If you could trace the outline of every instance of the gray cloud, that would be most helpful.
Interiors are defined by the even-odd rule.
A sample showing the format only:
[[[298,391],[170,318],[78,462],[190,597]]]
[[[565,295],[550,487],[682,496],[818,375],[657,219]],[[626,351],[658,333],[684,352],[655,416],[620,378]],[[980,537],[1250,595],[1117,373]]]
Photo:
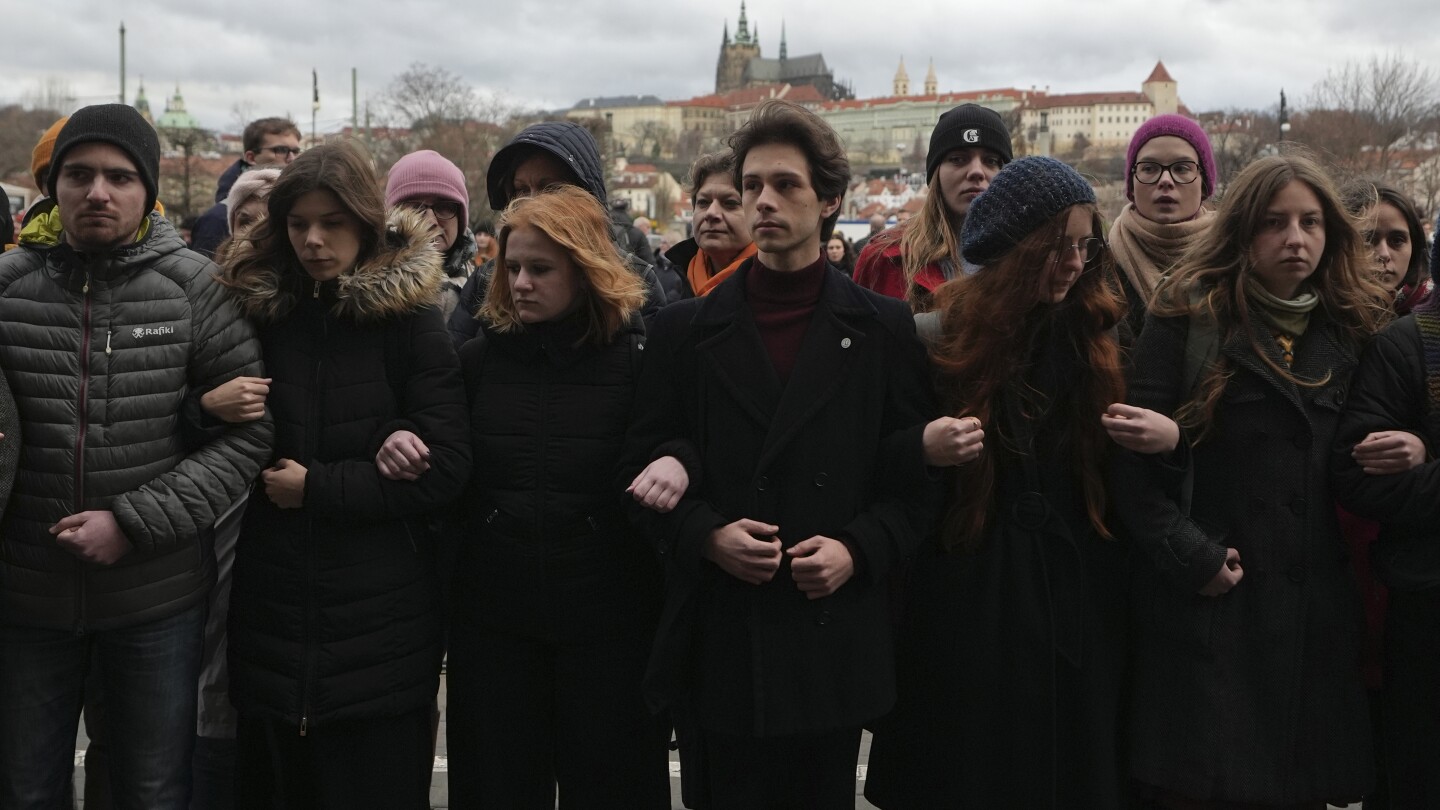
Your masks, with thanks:
[[[113,99],[118,91],[117,27],[123,17],[128,31],[128,95],[142,75],[157,113],[178,80],[189,107],[206,126],[234,130],[233,105],[240,104],[257,114],[288,113],[309,125],[311,67],[319,71],[323,106],[318,117],[322,130],[344,125],[350,118],[350,67],[359,69],[361,100],[375,96],[412,61],[446,67],[482,90],[529,108],[560,108],[587,96],[649,93],[676,100],[711,91],[723,23],[735,29],[739,2],[624,0],[489,0],[475,4],[432,0],[398,3],[379,0],[69,0],[63,3],[33,3],[11,22],[0,69],[8,80],[0,97],[16,101],[50,75],[66,79],[83,104]],[[783,18],[792,56],[821,51],[838,78],[851,81],[860,97],[887,95],[901,55],[916,87],[933,57],[942,91],[1049,85],[1052,92],[1135,90],[1162,57],[1191,109],[1270,106],[1282,87],[1300,104],[1316,81],[1339,63],[1395,48],[1434,67],[1440,64],[1431,0],[1203,0],[1014,0],[985,10],[941,0],[755,0],[747,4],[751,26],[758,25],[765,55],[776,55]]]

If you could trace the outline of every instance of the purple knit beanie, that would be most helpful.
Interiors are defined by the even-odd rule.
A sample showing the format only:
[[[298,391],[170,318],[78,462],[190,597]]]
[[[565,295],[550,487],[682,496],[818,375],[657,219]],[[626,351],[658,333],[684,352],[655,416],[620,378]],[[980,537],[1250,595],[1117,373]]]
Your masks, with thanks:
[[[464,175],[456,165],[433,150],[421,150],[406,155],[396,162],[388,174],[385,197],[386,208],[392,208],[402,201],[424,195],[432,195],[455,202],[461,206],[461,230],[469,226],[469,200]]]
[[[1138,153],[1145,143],[1159,136],[1173,136],[1181,138],[1191,145],[1198,157],[1202,176],[1202,201],[1209,198],[1215,191],[1216,181],[1216,172],[1213,152],[1207,135],[1198,123],[1186,117],[1174,114],[1166,114],[1151,118],[1141,125],[1132,138],[1126,155],[1126,197],[1134,202],[1134,185],[1132,170]]]

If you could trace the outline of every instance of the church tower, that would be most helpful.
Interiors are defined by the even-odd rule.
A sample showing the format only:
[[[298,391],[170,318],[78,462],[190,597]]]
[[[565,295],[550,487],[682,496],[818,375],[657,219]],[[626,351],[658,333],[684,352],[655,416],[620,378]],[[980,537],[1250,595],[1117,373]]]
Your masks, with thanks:
[[[1142,85],[1142,92],[1151,102],[1154,106],[1154,115],[1171,114],[1178,112],[1178,87],[1176,82],[1165,67],[1162,61],[1158,61],[1152,72]]]
[[[761,56],[758,40],[752,33],[749,28],[744,0],[742,0],[736,32],[733,39],[729,34],[727,21],[722,38],[722,44],[717,64],[715,93],[719,94],[742,88],[746,69],[751,59]]]
[[[924,85],[924,95],[932,97],[938,95],[938,83],[932,58],[931,57],[927,74]]]
[[[909,78],[905,68],[903,55],[900,60],[899,66],[893,80],[893,96],[900,97],[909,96]]]

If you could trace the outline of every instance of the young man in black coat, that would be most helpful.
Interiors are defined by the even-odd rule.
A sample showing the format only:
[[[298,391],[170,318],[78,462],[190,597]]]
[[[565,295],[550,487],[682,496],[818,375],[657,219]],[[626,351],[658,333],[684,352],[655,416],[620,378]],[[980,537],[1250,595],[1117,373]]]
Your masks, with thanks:
[[[682,733],[687,805],[712,808],[853,808],[860,727],[888,711],[895,697],[886,582],[927,531],[938,490],[923,461],[922,429],[934,410],[924,354],[905,304],[863,290],[823,260],[821,236],[835,221],[850,169],[836,134],[816,116],[786,101],[762,103],[731,142],[748,226],[760,252],[706,298],[683,301],[663,310],[653,322],[627,446],[625,472],[633,475],[656,454],[682,446],[692,454],[691,487],[671,512],[641,516],[642,527],[667,565],[667,602],[646,681],[652,702],[673,707]]]

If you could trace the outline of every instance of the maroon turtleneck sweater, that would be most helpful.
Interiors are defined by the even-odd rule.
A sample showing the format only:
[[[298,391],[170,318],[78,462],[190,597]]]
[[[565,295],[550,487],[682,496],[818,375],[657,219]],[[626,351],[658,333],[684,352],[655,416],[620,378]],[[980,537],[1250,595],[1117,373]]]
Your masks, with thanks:
[[[812,265],[794,272],[780,272],[765,267],[757,255],[746,278],[746,297],[761,337],[782,385],[786,384],[795,366],[801,345],[817,304],[826,275],[826,263],[822,254]]]

